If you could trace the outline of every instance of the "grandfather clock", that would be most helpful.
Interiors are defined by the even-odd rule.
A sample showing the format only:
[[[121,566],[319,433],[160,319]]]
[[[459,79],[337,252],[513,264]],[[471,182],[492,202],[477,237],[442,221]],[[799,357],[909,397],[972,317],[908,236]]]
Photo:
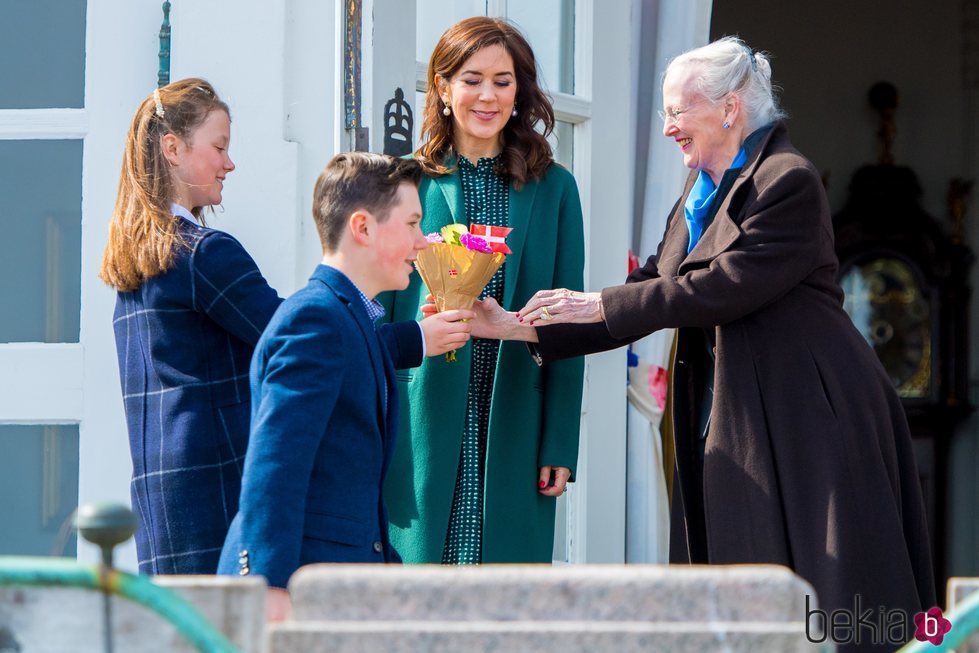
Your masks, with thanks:
[[[892,153],[898,95],[895,87],[884,81],[871,87],[868,100],[881,117],[878,135],[880,147],[877,163],[861,167],[853,176],[846,205],[834,218],[840,282],[845,294],[844,306],[854,323],[874,349],[902,401],[909,421],[927,510],[936,575],[941,592],[945,578],[947,455],[955,425],[971,411],[967,398],[969,271],[974,258],[962,239],[962,219],[970,185],[953,179],[948,198],[954,228],[951,234],[921,207],[921,187],[912,168],[895,164]]]

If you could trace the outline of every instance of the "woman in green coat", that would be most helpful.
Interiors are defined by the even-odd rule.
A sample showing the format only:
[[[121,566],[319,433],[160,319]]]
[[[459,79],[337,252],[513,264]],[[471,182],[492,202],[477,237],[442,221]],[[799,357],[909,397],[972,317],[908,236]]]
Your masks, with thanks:
[[[399,439],[385,487],[391,541],[406,562],[456,564],[552,561],[555,501],[574,477],[577,456],[584,359],[572,359],[543,368],[535,364],[522,343],[481,340],[459,349],[455,363],[436,356],[411,372],[399,372],[401,419]],[[414,154],[427,173],[420,187],[424,233],[436,232],[451,223],[511,226],[507,242],[512,251],[481,296],[493,297],[509,310],[522,306],[538,289],[555,287],[582,288],[584,251],[580,200],[573,175],[555,163],[545,137],[554,127],[554,112],[538,84],[534,54],[523,36],[506,21],[476,16],[457,23],[443,34],[430,59],[423,133],[427,139]],[[408,288],[383,298],[392,321],[417,318],[428,293],[416,272]]]

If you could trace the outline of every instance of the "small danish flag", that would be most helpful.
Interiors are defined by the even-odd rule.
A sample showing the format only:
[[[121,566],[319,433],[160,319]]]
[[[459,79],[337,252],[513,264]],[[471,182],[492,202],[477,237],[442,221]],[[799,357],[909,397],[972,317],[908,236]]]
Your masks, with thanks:
[[[506,227],[472,224],[471,223],[469,231],[472,235],[481,237],[486,241],[493,252],[499,252],[504,254],[508,254],[512,253],[510,249],[505,242],[505,238],[512,230],[512,228]]]

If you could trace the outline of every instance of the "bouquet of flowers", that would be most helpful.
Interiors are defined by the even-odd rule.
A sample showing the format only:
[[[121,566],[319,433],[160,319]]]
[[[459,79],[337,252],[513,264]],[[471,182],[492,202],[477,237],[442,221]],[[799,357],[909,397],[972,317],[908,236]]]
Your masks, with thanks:
[[[459,224],[450,224],[443,228],[440,233],[432,233],[426,236],[429,246],[417,254],[416,267],[433,298],[438,311],[457,309],[470,309],[484,288],[502,264],[510,250],[505,243],[505,238],[511,228],[472,224],[470,230]],[[451,362],[457,359],[453,350],[446,355],[446,360]]]

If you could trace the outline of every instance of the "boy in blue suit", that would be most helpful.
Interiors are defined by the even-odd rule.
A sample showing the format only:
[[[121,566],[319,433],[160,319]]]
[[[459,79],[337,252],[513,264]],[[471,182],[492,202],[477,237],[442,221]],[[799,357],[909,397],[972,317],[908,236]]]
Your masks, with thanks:
[[[319,177],[314,190],[313,215],[325,255],[307,285],[280,305],[259,341],[250,367],[252,406],[251,433],[244,469],[239,512],[233,521],[221,555],[219,574],[264,575],[269,584],[269,619],[283,619],[288,612],[287,580],[300,565],[321,562],[401,562],[390,544],[382,488],[397,432],[397,393],[391,353],[400,354],[403,360],[422,360],[420,339],[398,339],[399,352],[389,352],[376,335],[374,322],[384,311],[373,298],[382,291],[406,289],[416,254],[428,244],[420,230],[421,208],[417,191],[422,171],[416,162],[375,154],[353,152],[336,155]],[[453,349],[468,340],[470,311],[447,311],[439,317],[456,325]]]

